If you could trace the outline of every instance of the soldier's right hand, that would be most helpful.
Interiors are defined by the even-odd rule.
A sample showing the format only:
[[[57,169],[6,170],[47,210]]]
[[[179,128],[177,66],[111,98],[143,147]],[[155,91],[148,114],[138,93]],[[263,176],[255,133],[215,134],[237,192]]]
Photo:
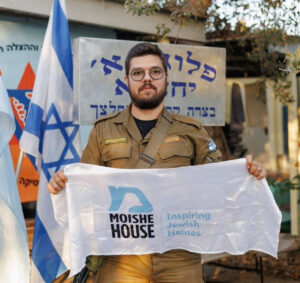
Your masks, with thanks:
[[[49,182],[47,187],[48,191],[52,194],[57,194],[62,190],[64,189],[68,180],[63,171],[61,170],[60,170],[53,174]]]

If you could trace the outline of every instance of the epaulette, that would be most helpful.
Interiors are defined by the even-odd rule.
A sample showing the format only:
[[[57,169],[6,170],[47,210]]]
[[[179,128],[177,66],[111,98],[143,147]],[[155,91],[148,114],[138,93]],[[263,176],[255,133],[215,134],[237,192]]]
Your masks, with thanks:
[[[202,125],[200,121],[196,120],[195,119],[190,117],[177,114],[175,114],[174,113],[173,118],[176,120],[184,123],[187,124],[195,126],[199,129],[203,128],[202,127]]]
[[[114,112],[112,113],[111,113],[97,119],[94,123],[95,126],[98,122],[113,118],[114,117],[115,117],[121,112]]]

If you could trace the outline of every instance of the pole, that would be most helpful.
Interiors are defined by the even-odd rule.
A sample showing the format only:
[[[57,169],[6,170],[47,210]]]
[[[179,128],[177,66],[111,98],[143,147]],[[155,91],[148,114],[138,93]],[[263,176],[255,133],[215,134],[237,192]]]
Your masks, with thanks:
[[[299,132],[298,125],[298,115],[297,110],[298,106],[297,95],[297,88],[296,77],[295,73],[292,73],[288,76],[292,83],[291,87],[291,91],[293,95],[294,101],[288,105],[288,130],[289,152],[289,159],[290,177],[291,181],[298,173],[298,169],[296,165],[298,160],[298,130]],[[291,235],[299,235],[300,229],[300,222],[299,217],[300,213],[298,201],[299,197],[299,193],[298,190],[290,190],[290,202],[291,224]]]
[[[23,150],[20,150],[20,152],[17,165],[16,172],[16,181],[18,182],[19,177],[22,165],[22,164],[24,157],[25,154]]]

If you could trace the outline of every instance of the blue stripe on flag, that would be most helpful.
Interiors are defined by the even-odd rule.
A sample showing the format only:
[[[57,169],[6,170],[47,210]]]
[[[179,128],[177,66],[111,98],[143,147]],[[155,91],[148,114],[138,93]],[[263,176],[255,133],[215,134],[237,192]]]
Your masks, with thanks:
[[[60,5],[59,0],[54,0],[53,13],[52,41],[53,48],[56,52],[59,61],[67,79],[72,89],[73,87],[73,71],[72,54],[70,38],[69,34],[69,30],[68,21]]]
[[[36,213],[33,243],[34,247],[32,257],[34,263],[41,275],[45,282],[52,282],[57,276],[59,274],[65,271],[66,267],[62,261],[59,255],[54,247],[46,230],[38,215]]]
[[[32,92],[32,90],[22,90],[8,89],[7,91],[10,98],[14,99],[17,104],[17,106],[23,104],[26,111],[27,112],[28,112],[30,100],[26,97],[26,93],[28,92]],[[19,141],[22,134],[22,129],[17,119],[18,114],[15,115],[15,120],[16,126],[15,135]],[[16,111],[17,113],[16,105],[13,107]]]
[[[7,91],[9,95],[10,98],[14,98],[20,100],[21,103],[25,105],[25,109],[27,112],[28,114],[28,110],[30,101],[26,96],[26,92],[30,92],[33,90],[18,90],[8,89]],[[19,142],[23,131],[15,115],[15,122],[16,126],[15,135],[18,140]],[[35,161],[36,160],[35,157],[27,153],[27,155],[35,169],[37,170],[36,164]]]
[[[34,135],[39,138],[41,138],[41,133],[44,131],[40,130],[43,128],[43,119],[42,121],[43,115],[43,109],[38,105],[34,103],[31,103],[30,110],[27,116],[25,131],[26,131]]]

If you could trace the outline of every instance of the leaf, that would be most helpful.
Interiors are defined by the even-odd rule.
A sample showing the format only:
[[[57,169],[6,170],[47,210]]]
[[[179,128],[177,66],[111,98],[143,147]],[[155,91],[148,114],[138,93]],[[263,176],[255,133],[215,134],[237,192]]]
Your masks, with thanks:
[[[295,58],[298,60],[300,60],[300,47],[298,47],[295,53]]]

